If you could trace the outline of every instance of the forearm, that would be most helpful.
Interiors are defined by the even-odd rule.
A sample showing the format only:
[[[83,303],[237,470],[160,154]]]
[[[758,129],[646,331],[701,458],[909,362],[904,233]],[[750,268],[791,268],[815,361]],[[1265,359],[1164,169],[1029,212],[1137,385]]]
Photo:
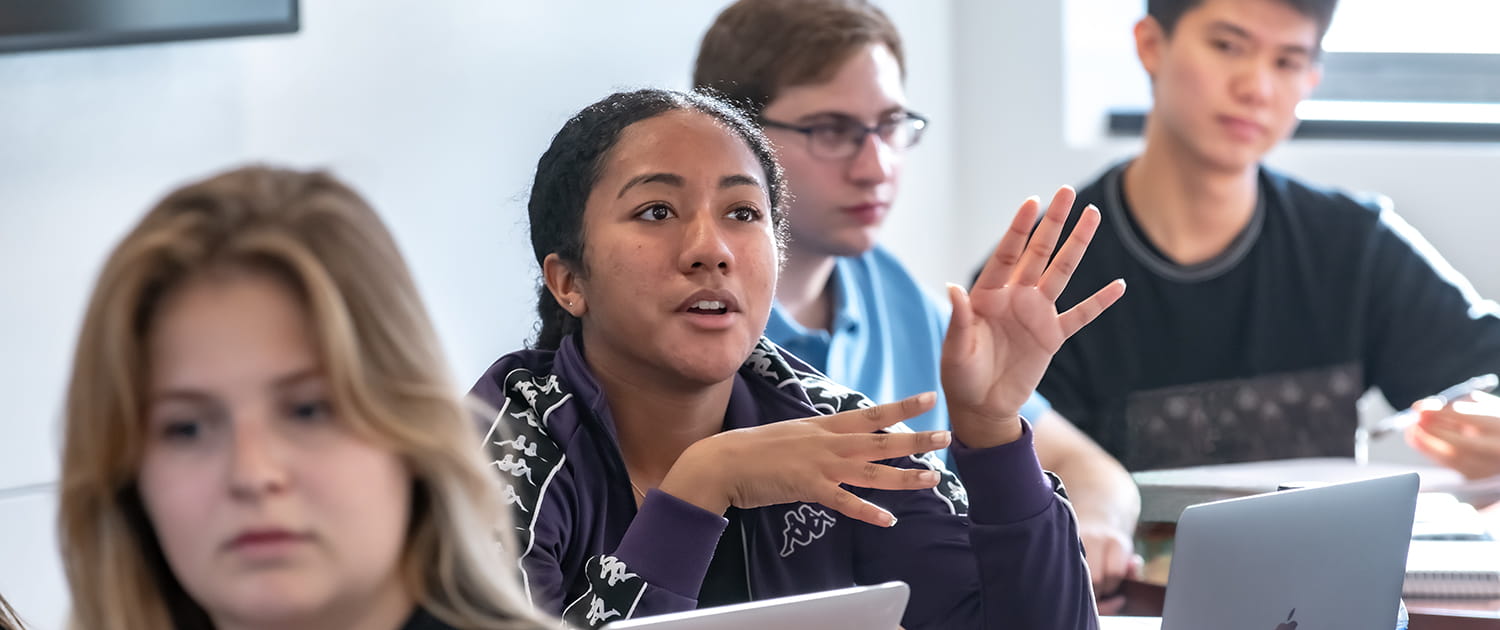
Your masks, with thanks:
[[[1076,460],[1053,470],[1063,481],[1068,494],[1081,523],[1102,523],[1119,530],[1127,536],[1133,536],[1140,511],[1140,502],[1138,490],[1127,472],[1117,463],[1110,459],[1100,461]]]
[[[1133,535],[1140,510],[1139,491],[1129,474],[1116,460],[1056,412],[1048,412],[1043,420],[1039,421],[1035,430],[1036,449],[1043,468],[1052,471],[1061,478],[1081,523],[1105,523],[1129,537]]]

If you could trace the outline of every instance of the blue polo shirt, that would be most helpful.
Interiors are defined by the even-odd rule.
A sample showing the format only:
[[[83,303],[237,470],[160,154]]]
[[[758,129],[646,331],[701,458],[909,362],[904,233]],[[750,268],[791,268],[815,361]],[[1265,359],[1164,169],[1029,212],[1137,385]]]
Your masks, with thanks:
[[[767,337],[837,382],[864,394],[876,402],[889,402],[927,391],[937,391],[939,398],[936,408],[905,423],[915,431],[947,429],[950,424],[940,382],[940,355],[952,307],[925,293],[895,257],[879,246],[860,256],[838,258],[830,281],[834,299],[832,332],[806,328],[792,318],[778,303],[774,305],[765,332]],[[1035,392],[1021,410],[1021,415],[1034,424],[1051,405]]]

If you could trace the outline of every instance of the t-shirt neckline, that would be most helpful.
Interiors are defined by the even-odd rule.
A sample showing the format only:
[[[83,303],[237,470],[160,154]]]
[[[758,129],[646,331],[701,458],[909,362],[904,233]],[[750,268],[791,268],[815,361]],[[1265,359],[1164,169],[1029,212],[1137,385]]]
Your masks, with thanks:
[[[1248,255],[1256,242],[1265,222],[1267,189],[1257,181],[1257,202],[1250,220],[1224,251],[1205,261],[1185,266],[1169,259],[1157,247],[1151,243],[1135,220],[1125,199],[1123,173],[1130,162],[1125,162],[1106,174],[1103,189],[1106,199],[1104,212],[1108,213],[1120,239],[1128,253],[1157,275],[1179,282],[1202,282],[1218,277],[1231,270]]]

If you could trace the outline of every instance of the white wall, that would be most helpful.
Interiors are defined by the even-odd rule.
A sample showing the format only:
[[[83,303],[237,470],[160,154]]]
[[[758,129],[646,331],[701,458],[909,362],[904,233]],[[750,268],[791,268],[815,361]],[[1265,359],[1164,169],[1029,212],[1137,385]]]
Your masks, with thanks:
[[[306,0],[301,34],[0,56],[0,296],[0,381],[9,412],[0,417],[0,590],[36,628],[61,628],[67,600],[53,536],[60,405],[84,303],[105,254],[151,203],[176,185],[247,160],[330,168],[365,193],[390,224],[418,278],[461,386],[469,384],[497,356],[520,346],[532,331],[533,281],[523,208],[535,161],[567,116],[618,87],[686,87],[697,41],[722,4],[701,2],[512,2],[357,0]],[[909,44],[914,107],[938,120],[908,172],[906,203],[896,211],[893,234],[946,234],[952,198],[953,138],[948,3],[903,2],[890,7]],[[894,245],[930,284],[937,285],[944,244],[940,239],[909,238]]]

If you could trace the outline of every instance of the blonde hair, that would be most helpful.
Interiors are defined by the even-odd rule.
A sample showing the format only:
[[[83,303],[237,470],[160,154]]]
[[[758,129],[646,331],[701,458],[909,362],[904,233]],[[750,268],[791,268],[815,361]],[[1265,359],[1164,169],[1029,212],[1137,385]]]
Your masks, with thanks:
[[[4,597],[0,595],[0,630],[25,630],[19,618]]]
[[[400,564],[401,576],[420,607],[458,629],[541,627],[514,574],[514,560],[499,545],[513,533],[508,514],[498,503],[498,485],[481,458],[481,428],[461,404],[413,280],[395,243],[376,214],[356,193],[328,175],[249,166],[177,190],[154,207],[114,250],[99,276],[81,330],[68,391],[59,508],[60,544],[72,596],[74,626],[89,630],[212,627],[207,616],[170,573],[134,486],[143,450],[147,358],[145,338],[155,310],[164,297],[189,280],[234,271],[264,272],[285,282],[303,301],[342,422],[357,436],[393,450],[409,464],[415,481],[414,507]]]

